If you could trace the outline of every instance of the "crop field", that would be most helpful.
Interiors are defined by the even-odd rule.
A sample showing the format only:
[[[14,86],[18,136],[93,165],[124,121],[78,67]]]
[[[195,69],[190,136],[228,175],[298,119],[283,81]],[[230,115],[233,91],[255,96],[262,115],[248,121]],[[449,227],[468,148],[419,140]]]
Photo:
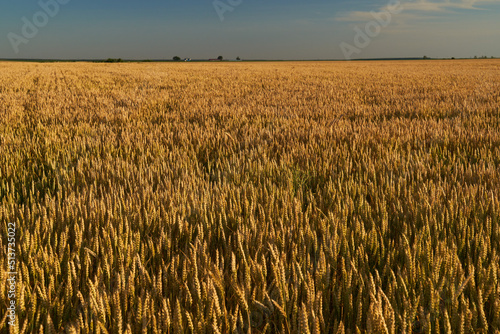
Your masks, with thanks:
[[[0,333],[27,333],[500,333],[500,60],[230,63],[44,63],[0,62],[0,278]],[[15,324],[10,327],[7,309],[15,299]]]

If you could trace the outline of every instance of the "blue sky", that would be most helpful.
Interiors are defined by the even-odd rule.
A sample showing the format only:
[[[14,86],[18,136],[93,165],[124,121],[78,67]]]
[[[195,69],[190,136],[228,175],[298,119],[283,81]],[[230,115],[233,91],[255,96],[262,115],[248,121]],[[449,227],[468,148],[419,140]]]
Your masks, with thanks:
[[[391,13],[388,1],[282,0],[215,0],[187,0],[43,0],[5,0],[0,3],[0,58],[39,58],[84,59],[120,58],[131,59],[169,59],[175,56],[197,58],[214,58],[222,54],[225,58],[262,59],[330,59],[390,57],[467,57],[486,55],[500,57],[500,0],[428,0],[400,1],[397,13]],[[390,12],[390,17],[383,25],[375,20],[373,13]],[[41,3],[57,4],[59,12],[46,14]],[[358,35],[360,30],[366,34],[366,27],[371,27],[371,36],[363,40]],[[26,24],[36,26],[36,33],[26,28]]]

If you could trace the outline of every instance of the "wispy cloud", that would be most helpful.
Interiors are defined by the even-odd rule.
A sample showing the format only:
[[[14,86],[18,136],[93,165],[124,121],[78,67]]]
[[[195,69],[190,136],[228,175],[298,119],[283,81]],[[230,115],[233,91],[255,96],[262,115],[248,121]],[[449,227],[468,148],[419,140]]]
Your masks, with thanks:
[[[500,0],[446,0],[442,1],[424,0],[419,0],[415,1],[401,1],[401,6],[404,12],[399,15],[398,19],[403,21],[409,19],[417,19],[428,18],[430,14],[439,13],[452,13],[457,10],[484,10],[484,5],[496,3],[500,3]],[[372,11],[353,11],[341,14],[335,18],[336,21],[351,22],[364,22],[372,19]],[[387,10],[389,4],[378,8],[375,12],[381,12]]]
[[[335,21],[346,22],[367,22],[373,20],[373,12],[384,12],[386,8],[381,8],[374,11],[353,11],[337,17],[336,16]],[[404,12],[397,15],[398,20],[402,20],[422,18],[422,16],[414,13]],[[407,7],[404,7],[405,12]]]
[[[436,1],[421,0],[417,1],[408,2],[404,3],[405,10],[409,11],[432,12],[448,12],[457,9],[482,10],[481,5],[492,3],[496,3],[500,2],[500,1],[496,0],[456,0]]]

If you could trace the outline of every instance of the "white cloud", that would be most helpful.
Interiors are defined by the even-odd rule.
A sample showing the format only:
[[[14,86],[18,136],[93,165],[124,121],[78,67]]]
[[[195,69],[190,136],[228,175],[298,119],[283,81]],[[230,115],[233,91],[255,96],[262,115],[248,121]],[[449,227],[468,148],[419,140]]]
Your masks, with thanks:
[[[419,0],[415,1],[400,1],[403,12],[397,15],[400,22],[409,19],[420,19],[429,17],[428,15],[435,13],[452,13],[456,10],[460,9],[464,10],[484,10],[483,5],[495,3],[500,3],[500,0],[445,0],[441,1],[425,0]],[[373,19],[372,12],[368,11],[350,11],[352,12],[345,13],[335,18],[336,21],[351,22],[365,22]],[[390,5],[384,5],[374,12],[382,12],[387,10]]]

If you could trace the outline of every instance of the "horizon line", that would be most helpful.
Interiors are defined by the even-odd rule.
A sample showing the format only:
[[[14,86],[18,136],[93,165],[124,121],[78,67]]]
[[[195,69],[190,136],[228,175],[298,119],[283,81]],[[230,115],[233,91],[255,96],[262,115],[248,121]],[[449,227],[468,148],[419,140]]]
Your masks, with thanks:
[[[224,59],[222,60],[206,58],[201,58],[197,59],[189,58],[179,60],[167,59],[139,59],[105,58],[72,58],[68,59],[56,58],[0,58],[0,61],[41,62],[102,62],[106,63],[133,62],[170,62],[174,63],[187,62],[261,62],[268,61],[266,62],[309,61],[366,61],[389,60],[458,60],[497,59],[499,58],[494,56],[486,57],[488,56],[474,57],[435,57],[437,58],[423,56],[425,57],[392,57],[370,58],[340,59],[336,58],[328,59],[318,58],[320,59],[242,59],[238,60],[234,59]]]

